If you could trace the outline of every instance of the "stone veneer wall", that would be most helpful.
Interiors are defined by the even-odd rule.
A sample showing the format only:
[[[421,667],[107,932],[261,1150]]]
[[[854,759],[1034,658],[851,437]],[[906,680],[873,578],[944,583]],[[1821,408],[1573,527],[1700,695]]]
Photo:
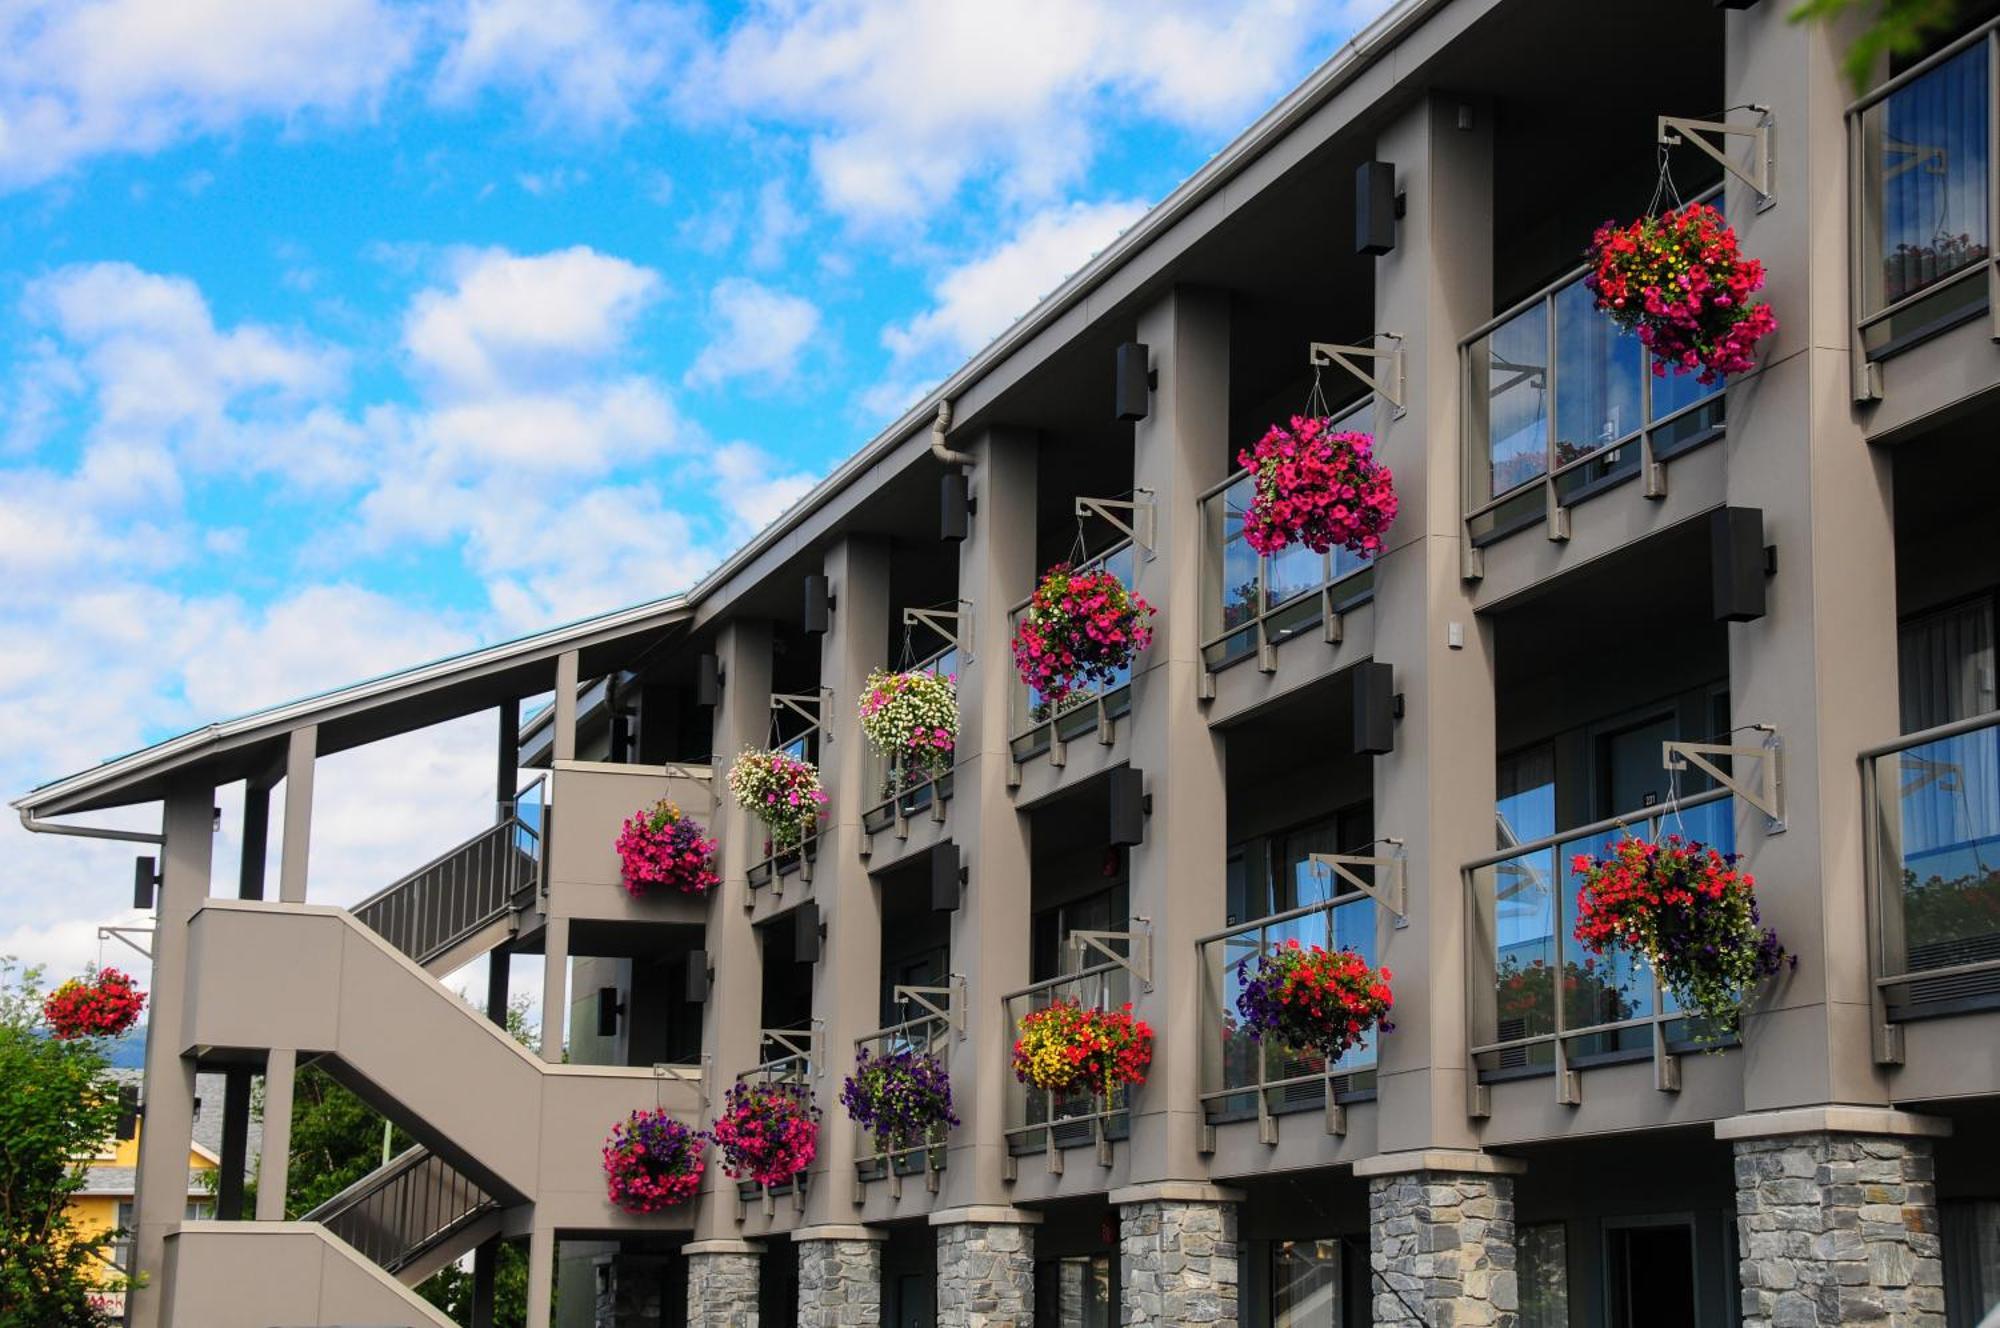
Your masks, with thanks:
[[[1028,1328],[1033,1322],[1035,1288],[1032,1228],[1024,1224],[967,1222],[937,1227],[936,1321],[939,1328]]]
[[[1512,1178],[1504,1175],[1418,1171],[1374,1177],[1370,1182],[1371,1261],[1373,1270],[1373,1321],[1375,1325],[1462,1325],[1469,1328],[1515,1328],[1518,1306]]]
[[[1218,1328],[1236,1328],[1238,1321],[1238,1252],[1236,1204],[1216,1201],[1148,1200],[1119,1206],[1123,1324],[1144,1327],[1154,1325],[1214,1325]]]
[[[719,1252],[688,1255],[688,1287],[687,1320],[690,1328],[759,1328],[759,1255],[747,1253]]]
[[[1743,1328],[1818,1328],[1822,1325],[1880,1325],[1884,1328],[1944,1328],[1944,1295],[1932,1148],[1927,1139],[1820,1132],[1734,1141]]]
[[[881,1323],[882,1309],[881,1276],[881,1241],[862,1239],[815,1239],[798,1241],[799,1271],[799,1328],[873,1328]]]

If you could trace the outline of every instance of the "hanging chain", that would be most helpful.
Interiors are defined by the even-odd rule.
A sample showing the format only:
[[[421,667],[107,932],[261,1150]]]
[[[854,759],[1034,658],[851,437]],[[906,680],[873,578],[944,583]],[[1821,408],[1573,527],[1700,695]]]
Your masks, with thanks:
[[[1671,146],[1662,143],[1657,149],[1659,167],[1655,190],[1647,210],[1649,216],[1658,214],[1663,199],[1671,199],[1673,208],[1677,210],[1684,205],[1671,173]]]
[[[1305,412],[1309,418],[1324,418],[1330,416],[1331,412],[1324,393],[1321,366],[1314,364],[1312,382],[1307,396]]]
[[[899,671],[908,672],[914,668],[915,660],[913,645],[912,624],[906,620],[903,625],[902,643],[899,661]]]

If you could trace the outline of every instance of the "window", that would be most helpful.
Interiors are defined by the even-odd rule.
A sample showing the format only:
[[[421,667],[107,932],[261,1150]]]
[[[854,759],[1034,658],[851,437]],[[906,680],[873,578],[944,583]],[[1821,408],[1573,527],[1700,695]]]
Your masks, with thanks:
[[[1991,599],[1984,597],[1906,620],[1899,626],[1899,678],[1901,721],[1904,733],[1912,733],[1994,710],[1996,702],[1993,608]]]
[[[1034,1322],[1061,1328],[1111,1328],[1120,1320],[1114,1259],[1104,1254],[1040,1261],[1036,1268],[1037,1307]]]
[[[1336,1239],[1274,1242],[1272,1246],[1271,1328],[1340,1328],[1339,1306],[1341,1281],[1340,1242]]]
[[[1058,976],[1070,967],[1065,941],[1072,932],[1080,930],[1126,930],[1129,909],[1127,884],[1121,880],[1116,884],[1069,902],[1038,911],[1032,919],[1032,979],[1041,982]],[[1100,958],[1085,958],[1086,967],[1100,962]]]
[[[1685,1328],[1697,1324],[1694,1235],[1692,1224],[1684,1219],[1607,1223],[1605,1234],[1606,1248],[1605,1290],[1608,1328]]]
[[[1556,829],[1555,766],[1553,745],[1542,744],[1501,758],[1498,768],[1496,813],[1498,834],[1496,848],[1507,848],[1553,835]]]
[[[2000,1201],[1982,1200],[1941,1204],[1943,1272],[1947,1328],[1974,1328],[2000,1306]]]
[[[1568,1275],[1566,1253],[1566,1229],[1562,1222],[1552,1222],[1521,1227],[1517,1241],[1519,1328],[1569,1328]]]

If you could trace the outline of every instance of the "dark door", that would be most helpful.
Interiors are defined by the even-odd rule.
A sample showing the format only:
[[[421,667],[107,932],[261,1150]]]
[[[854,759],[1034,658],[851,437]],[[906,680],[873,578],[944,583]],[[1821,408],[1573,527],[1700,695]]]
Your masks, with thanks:
[[[1689,1328],[1697,1324],[1693,1228],[1688,1224],[1676,1222],[1607,1228],[1607,1304],[1609,1328]]]

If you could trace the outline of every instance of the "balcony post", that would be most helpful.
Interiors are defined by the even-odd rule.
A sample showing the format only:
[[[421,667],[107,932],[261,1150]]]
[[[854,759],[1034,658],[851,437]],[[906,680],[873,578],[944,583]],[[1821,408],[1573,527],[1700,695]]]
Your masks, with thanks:
[[[537,1225],[530,1233],[528,1245],[528,1262],[526,1296],[526,1328],[550,1328],[557,1250],[555,1232],[552,1227]]]
[[[183,1221],[187,1196],[187,1157],[192,1144],[196,1064],[182,1053],[177,1033],[182,1026],[187,987],[189,923],[208,893],[212,861],[214,788],[196,781],[175,787],[166,796],[163,820],[164,840],[149,999],[149,1034],[145,1047],[144,1124],[140,1134],[131,1266],[146,1277],[129,1292],[128,1322],[138,1328],[158,1328],[163,1322],[162,1294],[166,1235]]]
[[[1378,1067],[1378,1149],[1466,1148],[1474,1142],[1466,1114],[1468,1062],[1467,911],[1461,864],[1494,848],[1496,685],[1490,624],[1476,615],[1461,568],[1465,539],[1461,487],[1461,380],[1456,344],[1491,314],[1493,111],[1480,100],[1440,95],[1413,106],[1377,140],[1376,159],[1395,162],[1408,201],[1398,248],[1375,260],[1376,327],[1401,335],[1409,349],[1404,414],[1377,411],[1378,453],[1393,471],[1401,508],[1376,565],[1375,660],[1392,666],[1392,690],[1404,699],[1390,752],[1373,757],[1374,833],[1404,840],[1407,926],[1376,910],[1379,961],[1394,971],[1396,1033],[1381,1040]]]
[[[553,1065],[563,1060],[569,964],[570,919],[565,916],[549,916],[544,926],[544,973],[539,1051],[543,1061]]]
[[[292,731],[289,736],[285,764],[285,797],[280,868],[280,900],[286,903],[306,903],[317,742],[317,726],[306,726]]]
[[[1144,823],[1144,840],[1129,850],[1130,911],[1135,929],[1151,928],[1154,972],[1148,990],[1134,982],[1133,1005],[1156,1032],[1155,1055],[1146,1087],[1135,1096],[1129,1151],[1131,1184],[1203,1180],[1200,1033],[1204,989],[1193,940],[1227,923],[1226,877],[1227,801],[1225,746],[1199,703],[1205,669],[1201,654],[1203,531],[1198,496],[1224,479],[1230,470],[1229,425],[1230,308],[1225,291],[1178,287],[1141,315],[1137,337],[1151,348],[1159,378],[1152,412],[1134,426],[1134,484],[1152,492],[1157,511],[1155,553],[1134,559],[1136,590],[1158,610],[1153,642],[1134,668],[1128,760],[1143,774],[1152,812]]]
[[[959,596],[971,602],[973,653],[961,663],[959,691],[961,727],[957,748],[951,829],[965,874],[960,906],[951,920],[951,966],[967,983],[964,1036],[949,1038],[947,1060],[962,1125],[951,1134],[939,1208],[1008,1206],[1006,1180],[1008,1104],[1019,1090],[1007,1068],[1013,1032],[998,996],[1030,981],[1030,822],[1015,809],[1008,787],[1014,765],[1009,740],[1015,674],[1009,649],[1008,607],[1031,592],[1036,573],[1036,437],[1022,430],[992,430],[964,444],[978,460],[969,477],[977,508],[959,552]]]
[[[558,655],[552,717],[552,759],[556,761],[574,760],[576,755],[577,691],[579,684],[579,655],[577,651],[568,651]]]
[[[819,1052],[824,1072],[812,1086],[815,1097],[830,1124],[841,1116],[836,1097],[856,1039],[878,1026],[883,906],[863,856],[862,814],[875,792],[866,786],[870,765],[858,718],[858,698],[869,670],[881,667],[890,636],[890,557],[885,540],[853,536],[827,551],[822,567],[839,607],[821,641],[822,780],[829,795],[828,822],[821,832],[819,860],[812,887],[827,934],[814,982],[813,1011],[824,1038]],[[840,1229],[852,1221],[856,1132],[838,1127],[823,1129],[820,1156],[828,1183],[812,1185],[807,1199],[807,1223]]]

